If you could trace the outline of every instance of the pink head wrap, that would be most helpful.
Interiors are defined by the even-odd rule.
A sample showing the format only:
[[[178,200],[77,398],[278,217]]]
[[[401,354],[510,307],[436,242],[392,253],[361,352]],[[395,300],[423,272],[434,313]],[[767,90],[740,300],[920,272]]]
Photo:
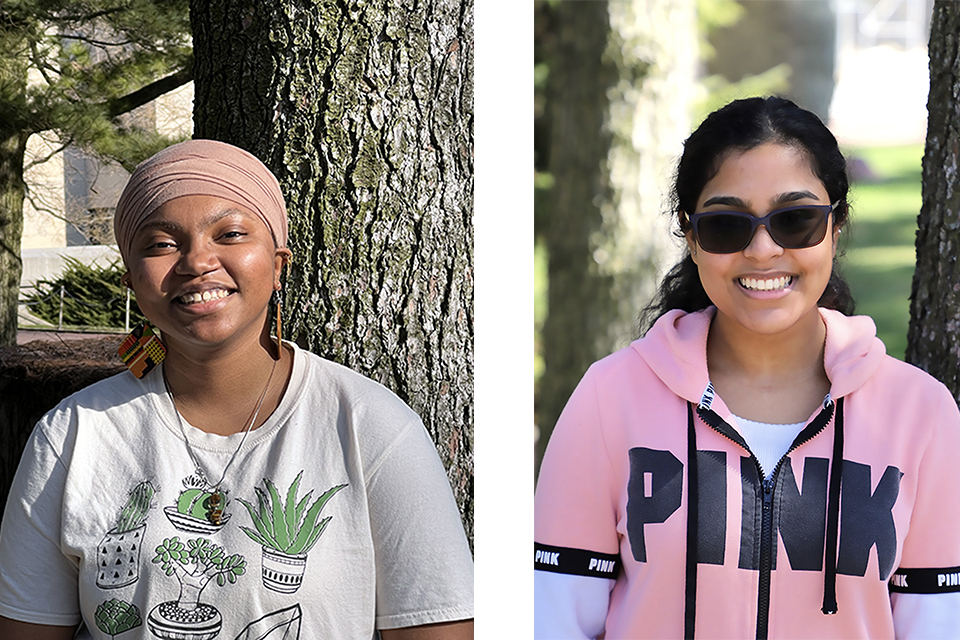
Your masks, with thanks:
[[[179,143],[162,150],[140,164],[130,178],[118,202],[114,217],[114,230],[121,254],[126,262],[130,252],[134,235],[144,221],[161,205],[176,198],[191,195],[205,195],[219,197],[243,206],[259,216],[270,230],[279,248],[286,247],[288,235],[285,203],[277,179],[261,161],[246,151],[223,142],[197,139]]]

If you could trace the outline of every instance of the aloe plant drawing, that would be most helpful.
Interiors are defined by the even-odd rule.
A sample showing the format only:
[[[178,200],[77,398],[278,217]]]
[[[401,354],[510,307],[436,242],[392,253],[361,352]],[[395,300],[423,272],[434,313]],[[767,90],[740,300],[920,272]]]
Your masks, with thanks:
[[[348,485],[344,484],[332,487],[311,503],[312,490],[301,499],[297,497],[303,472],[301,471],[286,492],[285,500],[281,497],[277,487],[268,479],[262,480],[266,488],[254,487],[258,498],[256,506],[242,499],[237,498],[246,508],[255,528],[240,527],[243,532],[263,548],[262,578],[266,587],[284,593],[291,593],[297,590],[302,582],[307,553],[312,549],[332,519],[331,515],[320,520],[320,513],[331,497]]]
[[[131,490],[126,503],[117,517],[115,525],[102,539],[98,548],[98,562],[97,585],[106,589],[118,588],[135,582],[139,576],[139,557],[147,517],[155,491],[153,485],[148,481],[143,481]]]
[[[180,593],[177,601],[164,602],[153,609],[148,616],[148,626],[155,635],[162,638],[175,638],[182,640],[189,638],[212,638],[219,632],[222,620],[219,612],[214,606],[199,602],[201,592],[213,580],[221,587],[228,583],[233,584],[245,573],[245,559],[237,554],[226,556],[223,548],[204,538],[196,538],[183,542],[175,536],[164,540],[157,548],[153,563],[158,564],[167,576],[175,575],[180,583]]]

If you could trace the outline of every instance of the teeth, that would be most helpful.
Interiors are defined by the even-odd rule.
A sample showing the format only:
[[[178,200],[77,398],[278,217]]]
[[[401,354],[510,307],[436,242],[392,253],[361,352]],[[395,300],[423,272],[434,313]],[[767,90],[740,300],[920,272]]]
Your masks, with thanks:
[[[779,278],[761,280],[753,278],[740,278],[739,283],[746,289],[761,291],[767,291],[783,289],[792,282],[792,276],[784,276]]]
[[[206,302],[225,297],[230,294],[224,289],[216,289],[201,292],[189,293],[180,297],[180,300],[185,304],[192,304],[202,302]]]

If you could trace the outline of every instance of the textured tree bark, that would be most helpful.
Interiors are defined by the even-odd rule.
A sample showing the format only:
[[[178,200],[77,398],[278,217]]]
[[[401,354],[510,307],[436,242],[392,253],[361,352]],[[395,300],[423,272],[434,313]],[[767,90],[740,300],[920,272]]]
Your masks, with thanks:
[[[937,0],[934,4],[929,45],[930,88],[928,100],[928,130],[922,168],[922,200],[916,244],[917,262],[913,280],[906,360],[924,369],[945,383],[960,400],[960,229],[960,61],[960,4],[951,0]]]
[[[19,289],[22,267],[20,247],[23,228],[23,205],[25,194],[23,178],[23,165],[27,136],[21,132],[0,128],[0,345],[16,345]]]
[[[421,415],[446,467],[472,544],[473,518],[473,0],[341,2],[229,0],[192,0],[195,61],[195,137],[221,139],[252,151],[276,173],[287,199],[293,259],[283,287],[284,330],[313,351],[363,373],[392,389]]]

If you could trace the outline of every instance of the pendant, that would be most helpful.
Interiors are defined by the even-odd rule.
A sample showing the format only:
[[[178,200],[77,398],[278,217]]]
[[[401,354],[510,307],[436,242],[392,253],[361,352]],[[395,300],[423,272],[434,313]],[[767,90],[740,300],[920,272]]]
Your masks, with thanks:
[[[203,506],[206,510],[206,518],[211,524],[220,525],[223,513],[223,503],[224,495],[217,487],[204,501]]]

